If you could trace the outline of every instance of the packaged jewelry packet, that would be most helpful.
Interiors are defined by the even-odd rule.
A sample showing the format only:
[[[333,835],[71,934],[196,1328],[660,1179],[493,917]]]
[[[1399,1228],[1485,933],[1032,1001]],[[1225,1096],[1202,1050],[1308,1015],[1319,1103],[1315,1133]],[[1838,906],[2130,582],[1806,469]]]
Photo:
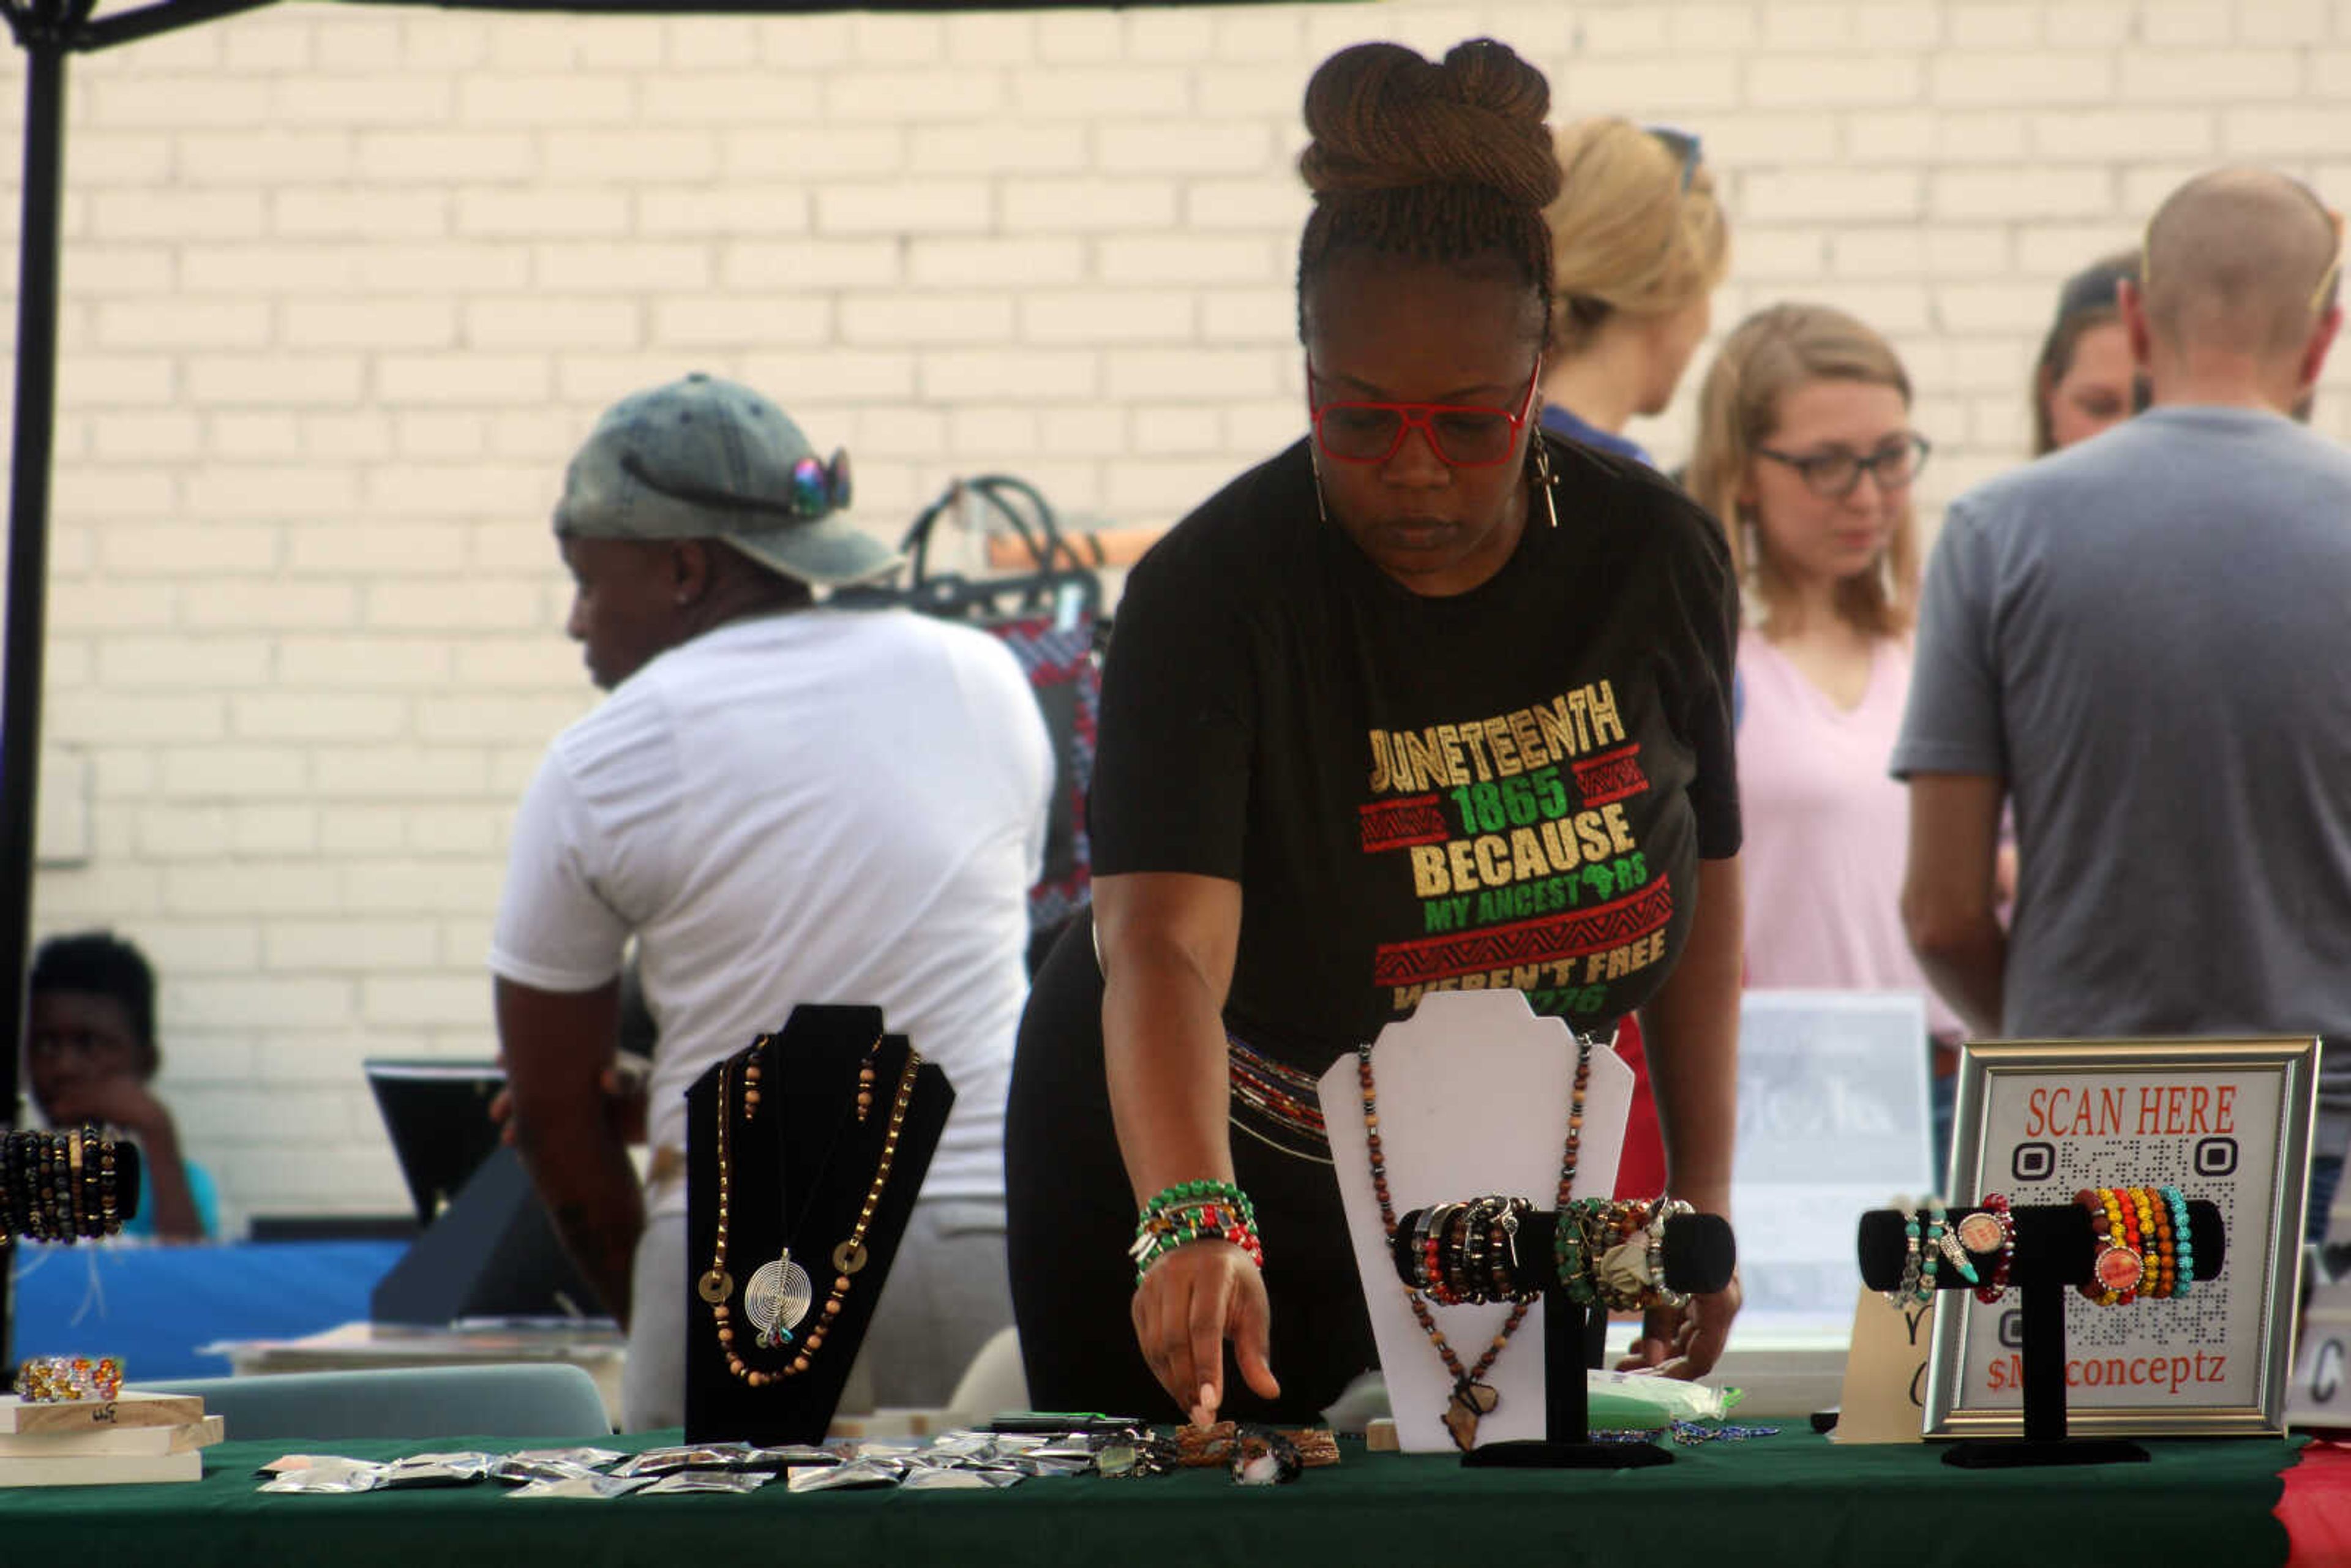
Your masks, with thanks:
[[[269,1478],[258,1490],[268,1493],[352,1493],[372,1490],[378,1465],[330,1456],[287,1455],[262,1468],[258,1473]]]
[[[1001,1469],[949,1467],[917,1465],[911,1468],[900,1486],[904,1490],[987,1490],[1005,1488],[1019,1484],[1024,1478],[1019,1472]]]
[[[774,1472],[757,1470],[727,1471],[700,1470],[679,1470],[643,1486],[643,1495],[672,1493],[720,1493],[739,1495],[757,1490],[776,1478]]]
[[[575,1447],[551,1449],[522,1450],[505,1456],[506,1460],[573,1465],[588,1469],[601,1470],[626,1457],[622,1452],[590,1447]]]
[[[620,1478],[590,1471],[566,1478],[534,1480],[507,1494],[509,1498],[552,1498],[608,1500],[622,1496],[653,1484],[649,1479],[641,1478]]]
[[[491,1479],[503,1484],[517,1486],[578,1479],[597,1478],[602,1473],[592,1466],[549,1459],[528,1458],[519,1454],[495,1460],[488,1472]]]
[[[490,1473],[493,1457],[481,1453],[423,1454],[388,1462],[370,1463],[332,1456],[288,1455],[263,1468],[262,1472],[273,1478],[257,1490],[265,1492],[341,1494],[389,1490],[470,1485]]]
[[[858,1458],[829,1467],[801,1467],[787,1470],[787,1486],[793,1494],[834,1490],[896,1487],[906,1470],[903,1461],[886,1458]]]
[[[609,1473],[622,1478],[657,1477],[681,1471],[734,1470],[774,1472],[799,1467],[839,1466],[843,1456],[830,1448],[799,1445],[763,1448],[739,1443],[650,1448],[613,1467]]]

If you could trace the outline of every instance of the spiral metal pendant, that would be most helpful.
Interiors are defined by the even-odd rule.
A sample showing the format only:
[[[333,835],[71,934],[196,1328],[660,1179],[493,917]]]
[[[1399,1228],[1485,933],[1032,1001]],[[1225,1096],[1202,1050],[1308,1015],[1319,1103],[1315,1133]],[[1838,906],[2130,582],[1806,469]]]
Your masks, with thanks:
[[[788,1249],[776,1260],[762,1265],[750,1278],[744,1290],[744,1312],[758,1333],[758,1343],[766,1349],[790,1343],[793,1333],[806,1317],[813,1301],[811,1281],[803,1268],[792,1260]]]

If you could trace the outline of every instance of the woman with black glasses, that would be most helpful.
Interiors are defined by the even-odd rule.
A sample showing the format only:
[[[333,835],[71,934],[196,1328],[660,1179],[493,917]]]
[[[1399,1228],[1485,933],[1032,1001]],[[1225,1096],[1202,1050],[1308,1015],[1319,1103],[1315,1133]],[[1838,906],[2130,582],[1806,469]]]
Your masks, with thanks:
[[[1749,317],[1726,340],[1700,389],[1698,433],[1687,477],[1694,494],[1730,525],[1750,622],[1739,640],[1739,670],[1746,699],[1737,743],[1746,829],[1747,978],[1755,987],[1918,991],[1926,997],[1929,1034],[1948,1047],[1960,1037],[1959,1019],[1928,987],[1904,933],[1898,904],[1907,836],[1907,790],[1887,773],[1912,675],[1911,630],[1919,575],[1912,485],[1930,449],[1911,425],[1912,386],[1899,358],[1878,333],[1845,313],[1822,306],[1781,303]],[[1955,1053],[1942,1050],[1936,1103],[1947,1124]]]
[[[1601,1040],[1635,1008],[1646,1015],[1677,1198],[1728,1213],[1740,907],[1729,692],[1736,593],[1720,529],[1679,491],[1646,470],[1541,434],[1535,422],[1552,303],[1546,205],[1557,190],[1543,77],[1498,43],[1471,41],[1435,64],[1395,45],[1363,45],[1325,61],[1307,90],[1304,176],[1315,197],[1297,274],[1310,434],[1229,485],[1172,530],[1131,575],[1107,661],[1092,814],[1096,918],[1063,939],[1040,976],[1022,1030],[1006,1132],[1014,1293],[1032,1403],[1123,1413],[1311,1416],[1376,1357],[1313,1089],[1317,1076],[1435,989],[1506,988]],[[1736,1287],[1648,1323],[1639,1355],[1687,1376],[1712,1365],[1737,1306]]]

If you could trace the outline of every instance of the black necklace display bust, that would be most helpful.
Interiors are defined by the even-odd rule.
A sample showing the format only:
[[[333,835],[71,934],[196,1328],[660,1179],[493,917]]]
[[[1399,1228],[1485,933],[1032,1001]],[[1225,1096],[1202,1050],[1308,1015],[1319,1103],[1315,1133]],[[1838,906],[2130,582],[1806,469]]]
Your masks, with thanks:
[[[705,1072],[687,1092],[688,1257],[677,1287],[687,1294],[685,1437],[692,1442],[816,1443],[824,1437],[862,1345],[956,1095],[943,1071],[900,1036],[887,1035],[879,1008],[802,1005],[777,1034],[763,1037]]]

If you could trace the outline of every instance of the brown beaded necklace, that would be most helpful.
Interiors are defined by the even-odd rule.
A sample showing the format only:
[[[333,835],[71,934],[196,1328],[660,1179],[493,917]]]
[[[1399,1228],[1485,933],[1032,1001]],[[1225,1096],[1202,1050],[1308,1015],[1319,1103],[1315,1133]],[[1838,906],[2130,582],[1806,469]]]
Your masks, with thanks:
[[[837,1275],[818,1320],[786,1367],[772,1371],[750,1366],[738,1353],[729,1301],[736,1286],[726,1269],[731,1182],[729,1062],[722,1066],[717,1089],[717,1217],[712,1268],[702,1276],[697,1290],[711,1310],[717,1340],[731,1375],[757,1388],[807,1372],[841,1308],[855,1275],[862,1271],[870,1258],[862,1241],[888,1181],[923,1058],[911,1049],[897,1085],[877,1169],[850,1235],[831,1255]],[[871,1064],[862,1069],[858,1120],[863,1121],[871,1103]],[[747,1098],[756,1092],[757,1062],[746,1059]]]
[[[1499,1393],[1483,1380],[1525,1317],[1531,1302],[1515,1302],[1502,1327],[1472,1367],[1467,1368],[1435,1320],[1420,1291],[1407,1285],[1403,1287],[1413,1314],[1455,1381],[1443,1420],[1458,1447],[1466,1453],[1473,1448],[1479,1421],[1499,1406]],[[1391,1254],[1399,1224],[1387,1180],[1372,1061],[1372,1045],[1367,1041],[1358,1046],[1358,1069],[1370,1170]],[[1593,1040],[1579,1033],[1576,1062],[1555,1207],[1565,1210],[1577,1170]]]

